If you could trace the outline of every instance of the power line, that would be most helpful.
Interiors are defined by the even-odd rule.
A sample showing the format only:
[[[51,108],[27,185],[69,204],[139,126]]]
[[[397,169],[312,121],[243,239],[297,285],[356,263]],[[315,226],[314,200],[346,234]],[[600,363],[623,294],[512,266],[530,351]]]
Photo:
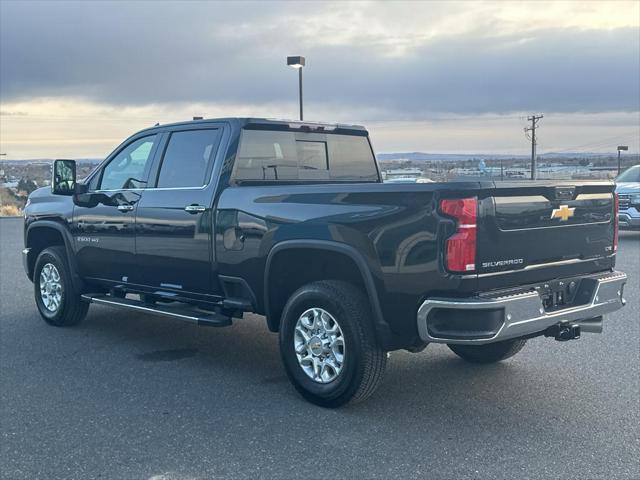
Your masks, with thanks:
[[[453,116],[420,118],[392,119],[370,120],[372,121],[361,120],[362,122],[366,122],[367,125],[375,125],[393,123],[398,123],[402,122],[406,123],[410,122],[415,123],[428,123],[447,122],[451,121],[458,122],[462,120],[471,119],[473,118],[474,122],[509,120],[525,120],[526,116],[502,115],[492,115],[488,116],[482,115],[473,115],[469,114],[467,115]]]
[[[624,138],[628,138],[629,135],[620,135],[608,138],[597,141],[571,147],[565,148],[559,150],[553,149],[555,153],[560,153],[574,151],[582,150],[592,148],[596,148],[610,144],[613,141]]]
[[[571,152],[587,148],[596,148],[606,146],[610,144],[614,141],[621,139],[626,139],[633,136],[638,135],[634,131],[633,133],[623,134],[599,140],[600,141],[590,142],[586,144],[565,148],[558,150],[552,147],[545,147],[545,149],[554,151],[552,153],[560,153]]]

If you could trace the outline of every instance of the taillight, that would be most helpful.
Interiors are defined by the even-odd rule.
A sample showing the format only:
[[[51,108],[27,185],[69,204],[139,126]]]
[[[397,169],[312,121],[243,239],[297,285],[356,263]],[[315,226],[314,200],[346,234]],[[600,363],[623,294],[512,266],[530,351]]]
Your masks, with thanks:
[[[614,226],[613,251],[617,252],[618,245],[619,217],[619,197],[618,193],[614,193],[614,214],[613,218]]]
[[[440,201],[440,211],[444,214],[452,217],[457,220],[457,228],[456,233],[446,240],[446,248],[445,265],[448,270],[454,272],[470,272],[476,269],[477,205],[477,197],[457,199],[444,199]]]

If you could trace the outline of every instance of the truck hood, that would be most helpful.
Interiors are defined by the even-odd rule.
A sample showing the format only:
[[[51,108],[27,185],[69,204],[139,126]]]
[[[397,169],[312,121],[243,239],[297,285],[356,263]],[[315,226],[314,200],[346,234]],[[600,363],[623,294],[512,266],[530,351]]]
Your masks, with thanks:
[[[618,193],[627,194],[640,193],[640,183],[636,182],[625,182],[623,183],[618,183],[616,187],[616,192]]]
[[[51,192],[51,187],[49,186],[46,186],[35,189],[29,196],[29,199],[33,199],[37,198],[39,199],[43,197],[53,197],[53,194]]]
[[[48,217],[60,217],[71,216],[73,209],[73,200],[71,196],[55,195],[51,193],[51,187],[47,186],[35,190],[29,195],[27,204],[25,207],[25,215],[41,218]]]

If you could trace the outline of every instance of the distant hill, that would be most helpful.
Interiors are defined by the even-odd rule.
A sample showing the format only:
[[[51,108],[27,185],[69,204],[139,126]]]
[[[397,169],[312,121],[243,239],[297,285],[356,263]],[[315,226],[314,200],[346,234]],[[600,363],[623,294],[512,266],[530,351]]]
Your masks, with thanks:
[[[527,155],[484,154],[476,154],[472,153],[466,154],[446,154],[415,152],[398,152],[396,153],[380,153],[376,155],[378,160],[384,161],[389,160],[433,161],[457,161],[480,160],[519,159],[525,160],[531,157]],[[604,153],[582,152],[547,152],[549,153],[540,154],[538,158],[549,159],[590,158],[610,158],[615,156],[615,153],[608,154]]]
[[[390,152],[386,153],[379,153],[375,155],[379,161],[405,160],[416,161],[447,161],[456,162],[474,160],[505,160],[509,159],[518,160],[526,160],[530,158],[529,154],[520,155],[473,153],[452,154],[446,153],[404,152]],[[581,152],[547,152],[538,155],[540,159],[552,160],[573,159],[600,159],[613,158],[617,155],[613,153]],[[11,165],[40,164],[52,163],[54,159],[41,158],[36,159],[16,160],[0,159],[0,164]],[[87,158],[76,160],[81,164],[96,164],[102,161],[102,159],[96,159]],[[631,156],[637,156],[637,154],[625,154],[626,157]]]
[[[11,166],[15,165],[40,164],[49,164],[53,163],[54,159],[44,158],[37,158],[35,159],[11,160],[0,159],[0,164]],[[80,164],[96,164],[102,161],[104,159],[75,159]]]

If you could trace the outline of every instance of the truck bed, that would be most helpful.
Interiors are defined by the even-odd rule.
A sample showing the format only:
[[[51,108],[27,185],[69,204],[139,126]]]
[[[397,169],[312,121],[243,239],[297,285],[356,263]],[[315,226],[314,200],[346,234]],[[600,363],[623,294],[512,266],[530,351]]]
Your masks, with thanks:
[[[309,238],[340,243],[355,248],[372,274],[384,318],[389,320],[390,328],[401,337],[416,335],[415,315],[421,300],[436,295],[462,296],[560,278],[611,270],[615,264],[613,208],[613,184],[609,182],[501,182],[480,181],[420,184],[398,184],[364,183],[311,185],[257,185],[226,188],[219,199],[216,226],[216,246],[220,274],[242,276],[254,292],[265,291],[265,267],[268,253],[277,243]],[[440,201],[449,198],[477,198],[477,261],[473,271],[451,272],[445,266],[446,241],[456,233],[456,221],[440,211]],[[551,217],[555,209],[572,209],[573,215],[566,220]],[[243,238],[242,242],[234,245],[230,237]],[[264,313],[265,304],[257,306]]]

